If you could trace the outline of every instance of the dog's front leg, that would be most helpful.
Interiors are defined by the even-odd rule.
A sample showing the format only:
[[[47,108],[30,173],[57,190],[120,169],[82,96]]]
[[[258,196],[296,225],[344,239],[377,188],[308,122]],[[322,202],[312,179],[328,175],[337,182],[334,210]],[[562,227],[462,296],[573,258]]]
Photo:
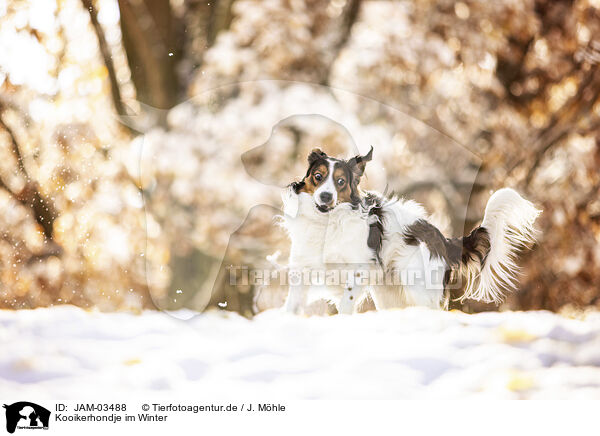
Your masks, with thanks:
[[[347,276],[342,297],[338,307],[338,314],[352,314],[354,311],[355,303],[362,295],[364,288],[362,281],[364,272],[359,269],[357,270],[346,271]]]
[[[306,304],[307,296],[307,288],[306,284],[302,282],[302,275],[300,271],[296,270],[289,270],[288,275],[289,291],[284,306],[284,310],[289,313],[300,314],[303,310]]]
[[[355,303],[357,299],[360,295],[362,291],[361,286],[355,284],[354,286],[348,285],[345,286],[343,295],[341,300],[339,304],[338,311],[339,314],[353,314],[354,310]]]
[[[301,314],[306,304],[306,287],[302,285],[289,285],[289,292],[285,302],[284,307],[285,311],[289,313]]]

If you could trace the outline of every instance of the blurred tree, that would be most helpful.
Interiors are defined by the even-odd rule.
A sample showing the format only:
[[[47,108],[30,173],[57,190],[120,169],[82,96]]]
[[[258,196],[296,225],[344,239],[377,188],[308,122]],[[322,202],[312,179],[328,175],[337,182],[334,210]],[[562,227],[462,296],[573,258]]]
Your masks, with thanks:
[[[115,110],[118,115],[124,115],[126,114],[122,99],[121,93],[111,52],[102,27],[98,20],[98,14],[92,0],[82,0],[83,7],[88,10],[91,22],[97,37],[99,49],[107,70],[108,76],[110,83],[110,88],[112,100]]]
[[[145,104],[158,109],[167,109],[173,107],[181,93],[181,85],[176,72],[176,65],[181,56],[181,43],[176,31],[181,27],[173,13],[169,0],[119,0],[120,20],[122,35],[122,42],[126,52],[132,80],[135,86],[138,100]]]
[[[254,183],[240,166],[240,155],[269,136],[270,129],[293,109],[313,110],[312,102],[338,116],[359,132],[360,147],[373,141],[388,145],[379,147],[368,184],[385,175],[391,187],[422,202],[443,218],[444,231],[457,235],[469,230],[479,220],[490,190],[507,185],[519,189],[542,207],[540,247],[524,259],[525,271],[521,292],[510,297],[506,307],[559,309],[567,305],[600,305],[600,133],[600,1],[594,0],[453,1],[268,0],[176,0],[50,0],[46,2],[14,1],[0,7],[0,201],[2,205],[0,249],[1,306],[32,307],[63,302],[106,308],[152,307],[146,278],[155,291],[153,296],[167,307],[219,305],[248,314],[253,310],[252,288],[231,288],[223,280],[220,249],[236,261],[258,266],[277,249],[286,254],[286,237],[273,230],[272,216],[256,212],[228,245],[230,234],[245,218],[249,205],[278,202],[276,193]],[[313,120],[280,131],[273,151],[252,159],[253,171],[278,181],[303,172],[304,152],[319,143],[344,154],[346,140]],[[140,181],[139,156],[142,141],[121,128],[113,115],[128,112],[124,102],[134,99],[160,110],[162,127],[145,136],[143,146],[155,161]],[[457,141],[476,158],[457,159]],[[483,307],[469,301],[457,306],[469,312]],[[356,95],[369,97],[398,109],[394,111]],[[326,91],[296,81],[331,85]],[[147,195],[144,212],[139,196],[142,188]],[[451,133],[454,143],[434,130]],[[354,97],[340,94],[339,89],[352,90]],[[211,285],[208,296],[196,291]],[[468,175],[480,171],[474,185]],[[279,82],[258,83],[262,79],[283,79]],[[190,294],[178,293],[188,282]]]
[[[0,186],[13,196],[20,203],[29,209],[32,215],[38,224],[42,229],[47,243],[52,243],[54,246],[53,235],[53,225],[56,217],[56,213],[53,205],[49,199],[45,199],[39,191],[37,182],[31,178],[26,168],[19,144],[16,136],[12,129],[6,124],[2,118],[5,109],[0,103],[0,127],[8,137],[8,141],[15,161],[19,180],[17,189],[12,189],[0,178]]]
[[[231,6],[235,0],[215,0],[211,2],[195,0],[180,3],[179,8],[174,8],[169,0],[118,0],[122,40],[138,101],[157,109],[169,109],[179,102],[184,94],[192,69],[201,65],[203,52],[214,43],[218,33],[229,26],[231,19]],[[92,23],[97,36],[100,50],[108,71],[113,101],[118,114],[125,114],[111,53],[102,26],[98,21],[96,9],[92,0],[82,0],[83,5],[89,12]],[[178,66],[183,61],[184,67]],[[163,126],[165,120],[161,119]]]

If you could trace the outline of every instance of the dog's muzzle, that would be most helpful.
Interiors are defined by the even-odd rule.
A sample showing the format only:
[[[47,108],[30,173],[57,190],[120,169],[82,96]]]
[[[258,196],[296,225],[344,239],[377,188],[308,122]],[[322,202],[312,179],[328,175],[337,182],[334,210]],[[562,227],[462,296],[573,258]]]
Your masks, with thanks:
[[[333,209],[333,205],[331,204],[333,200],[333,194],[330,192],[325,191],[319,194],[318,201],[316,202],[316,206],[319,211],[324,213],[329,211],[329,210]]]

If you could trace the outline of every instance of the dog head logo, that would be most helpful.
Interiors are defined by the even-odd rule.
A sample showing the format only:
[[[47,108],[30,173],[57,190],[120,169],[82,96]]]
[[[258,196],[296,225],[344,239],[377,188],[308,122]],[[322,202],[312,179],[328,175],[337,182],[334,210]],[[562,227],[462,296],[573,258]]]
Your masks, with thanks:
[[[22,401],[9,405],[2,406],[6,409],[6,428],[9,433],[14,433],[17,428],[22,429],[48,429],[50,415],[50,411],[43,407],[31,402]]]

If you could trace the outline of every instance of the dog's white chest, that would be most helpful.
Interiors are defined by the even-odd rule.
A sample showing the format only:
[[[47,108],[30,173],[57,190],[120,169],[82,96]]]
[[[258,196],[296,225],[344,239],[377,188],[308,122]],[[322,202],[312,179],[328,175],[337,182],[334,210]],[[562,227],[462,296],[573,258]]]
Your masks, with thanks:
[[[347,264],[364,263],[368,263],[374,258],[374,254],[367,244],[369,233],[369,226],[365,215],[354,209],[353,211],[350,207],[339,207],[331,212],[326,229],[325,242],[323,249],[323,254],[325,263],[343,263]]]
[[[297,266],[319,265],[336,263],[341,264],[369,263],[374,259],[374,254],[367,244],[369,232],[369,226],[366,216],[358,210],[353,210],[349,204],[341,204],[328,214],[323,214],[316,211],[310,198],[301,194],[298,198],[298,204],[286,209],[285,226],[289,231],[292,244],[290,254],[290,264]],[[296,212],[295,216],[290,214]]]

